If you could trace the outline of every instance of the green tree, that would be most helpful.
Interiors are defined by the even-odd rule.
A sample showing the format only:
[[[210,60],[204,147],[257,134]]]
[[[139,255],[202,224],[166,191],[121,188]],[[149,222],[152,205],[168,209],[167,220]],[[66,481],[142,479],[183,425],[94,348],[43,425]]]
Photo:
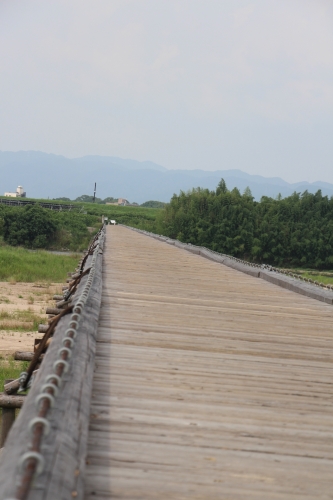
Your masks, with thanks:
[[[257,203],[247,189],[241,197],[238,188],[228,191],[222,178],[215,193],[199,187],[188,192],[173,196],[170,202],[161,213],[159,219],[159,227],[165,235],[190,243],[205,246],[214,250],[246,259],[281,266],[303,266],[332,269],[333,261],[333,196],[329,199],[319,191],[315,194],[311,194],[306,191],[302,194],[296,192],[286,198],[279,197],[275,199],[265,196]]]
[[[19,209],[7,211],[4,216],[4,228],[3,226],[4,240],[11,245],[18,245],[35,248],[41,248],[47,246],[49,240],[53,238],[57,227],[50,210],[42,208],[39,204],[25,206],[23,209]]]
[[[217,196],[218,195],[222,193],[223,194],[227,193],[228,191],[225,180],[222,177],[218,184],[216,191]]]
[[[244,197],[252,200],[254,199],[252,195],[251,189],[247,186],[244,191],[243,195]]]
[[[164,204],[166,203],[158,201],[154,200],[150,200],[146,202],[145,202],[140,205],[141,207],[156,208],[162,208],[166,205]]]

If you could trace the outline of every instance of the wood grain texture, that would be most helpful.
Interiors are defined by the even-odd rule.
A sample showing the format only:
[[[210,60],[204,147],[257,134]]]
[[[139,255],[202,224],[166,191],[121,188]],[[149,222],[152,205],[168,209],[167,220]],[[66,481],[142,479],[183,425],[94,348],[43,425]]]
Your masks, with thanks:
[[[8,434],[15,420],[15,406],[13,407],[8,405],[9,401],[8,400],[8,396],[4,396],[6,401],[3,401],[4,405],[1,405],[1,393],[0,395],[0,408],[2,408],[1,415],[1,425],[0,446],[1,449],[4,445]],[[13,381],[13,379],[5,379],[4,382],[6,384]],[[14,399],[11,396],[10,399]]]
[[[21,395],[8,395],[5,393],[0,393],[0,408],[5,408],[12,409],[21,408],[23,404],[25,401],[26,397]]]
[[[104,253],[102,306],[100,312],[87,459],[85,499],[197,499],[333,499],[333,419],[332,306],[292,292],[178,248],[118,226],[108,226]]]
[[[212,251],[204,247],[196,246],[167,238],[163,236],[122,225],[122,227],[126,227],[132,230],[156,239],[186,250],[218,263],[220,263],[254,277],[262,278],[269,282],[305,296],[333,305],[333,296],[332,289],[308,283],[300,279],[289,276],[282,273],[266,269],[262,270],[261,266],[254,266],[247,262],[235,259],[230,256]]]
[[[14,359],[16,360],[25,361],[30,361],[33,359],[34,353],[35,352],[23,351],[15,351],[14,355]],[[44,355],[45,354],[41,354],[39,358],[40,362],[43,359]]]

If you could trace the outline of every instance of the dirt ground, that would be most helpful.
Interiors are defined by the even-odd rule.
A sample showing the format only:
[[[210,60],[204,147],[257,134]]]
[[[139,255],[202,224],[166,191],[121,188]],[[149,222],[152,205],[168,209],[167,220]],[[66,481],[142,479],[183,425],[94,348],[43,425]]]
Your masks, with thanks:
[[[55,303],[53,299],[53,294],[61,294],[62,284],[24,283],[18,283],[0,282],[0,357],[6,357],[12,354],[16,351],[33,351],[34,343],[34,338],[42,338],[42,334],[38,333],[36,329],[32,332],[34,321],[39,320],[40,323],[47,323],[47,316],[45,312],[46,307],[54,307]]]

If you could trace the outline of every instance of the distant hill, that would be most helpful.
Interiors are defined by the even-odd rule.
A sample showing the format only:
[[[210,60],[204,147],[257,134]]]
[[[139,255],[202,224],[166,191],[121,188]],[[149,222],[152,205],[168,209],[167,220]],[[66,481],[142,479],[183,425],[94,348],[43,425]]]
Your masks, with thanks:
[[[242,192],[249,185],[254,197],[259,200],[263,195],[275,198],[280,192],[283,197],[288,196],[294,192],[302,192],[306,190],[314,194],[320,188],[324,195],[333,196],[333,184],[318,181],[314,183],[302,182],[291,184],[279,178],[266,178],[262,176],[248,174],[239,170],[217,170],[213,171],[197,170],[168,170],[162,166],[149,161],[140,162],[135,160],[104,156],[85,156],[81,158],[69,159],[63,156],[33,151],[21,151],[19,152],[0,152],[0,194],[15,190],[18,185],[22,185],[28,197],[41,198],[56,198],[63,197],[74,199],[84,193],[93,194],[94,181],[97,183],[97,196],[103,199],[107,197],[121,197],[141,203],[147,200],[158,200],[162,202],[168,202],[173,194],[182,190],[186,191],[194,187],[201,187],[211,189],[215,189],[219,181],[223,176],[229,189],[236,187]]]

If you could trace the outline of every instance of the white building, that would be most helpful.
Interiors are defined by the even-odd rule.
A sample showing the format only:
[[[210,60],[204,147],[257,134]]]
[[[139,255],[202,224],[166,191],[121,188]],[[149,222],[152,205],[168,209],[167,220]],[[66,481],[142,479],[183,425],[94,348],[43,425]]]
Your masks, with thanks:
[[[24,192],[24,190],[22,186],[18,186],[16,190],[16,192],[6,192],[5,191],[4,196],[9,197],[26,197],[26,192]]]

